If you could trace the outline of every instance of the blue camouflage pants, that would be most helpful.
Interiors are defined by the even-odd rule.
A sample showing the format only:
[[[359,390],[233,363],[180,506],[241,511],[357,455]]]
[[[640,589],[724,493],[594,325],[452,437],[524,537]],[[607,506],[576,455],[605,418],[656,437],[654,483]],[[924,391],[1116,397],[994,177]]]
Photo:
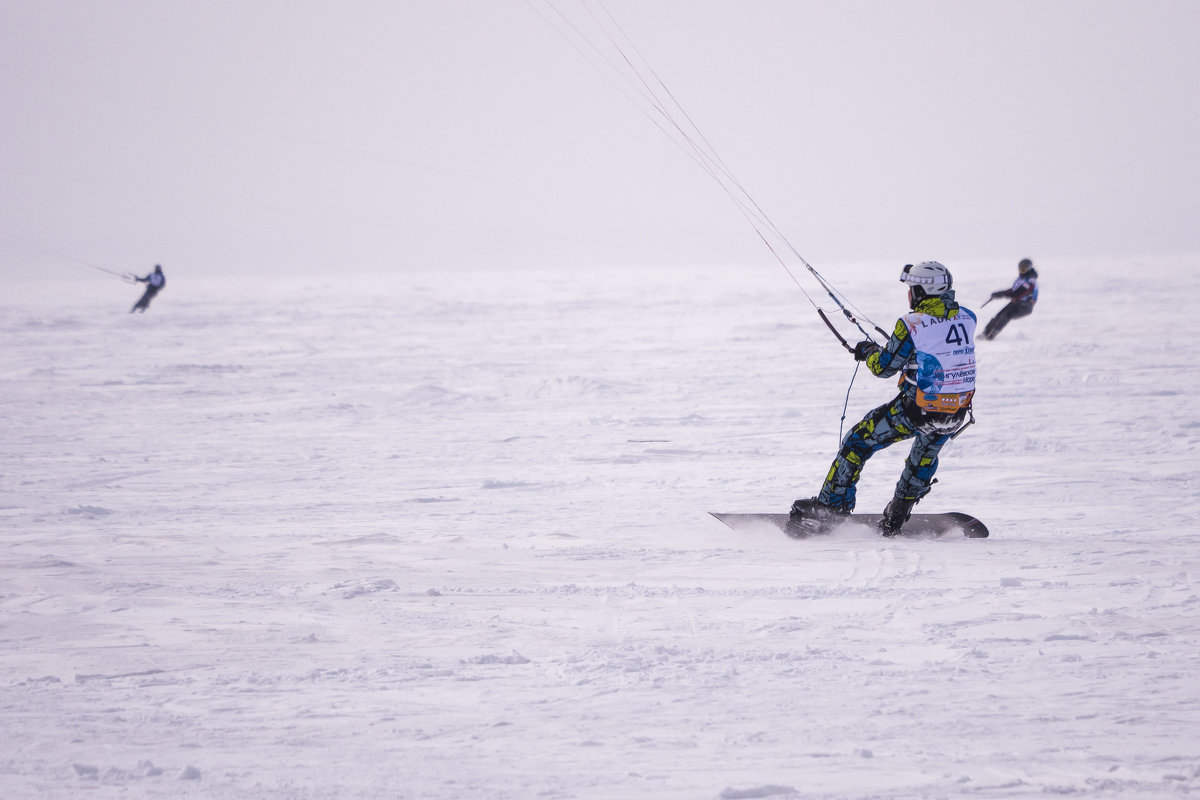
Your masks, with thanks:
[[[851,429],[843,441],[842,446],[827,475],[818,497],[819,502],[847,512],[854,510],[856,499],[856,484],[866,461],[876,452],[900,441],[915,437],[895,492],[897,498],[918,500],[929,492],[938,464],[939,451],[952,436],[957,425],[951,424],[951,418],[939,414],[935,424],[930,424],[930,415],[916,408],[901,394],[893,400],[873,410]],[[953,416],[965,418],[965,411]]]

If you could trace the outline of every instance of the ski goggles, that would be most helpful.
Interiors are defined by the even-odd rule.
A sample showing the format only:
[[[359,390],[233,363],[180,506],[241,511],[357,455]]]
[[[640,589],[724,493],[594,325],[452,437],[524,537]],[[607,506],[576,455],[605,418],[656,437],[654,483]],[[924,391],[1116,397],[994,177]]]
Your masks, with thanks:
[[[932,275],[913,275],[911,271],[915,265],[911,264],[906,264],[903,268],[900,277],[900,282],[911,285],[932,285],[939,282],[939,278]]]

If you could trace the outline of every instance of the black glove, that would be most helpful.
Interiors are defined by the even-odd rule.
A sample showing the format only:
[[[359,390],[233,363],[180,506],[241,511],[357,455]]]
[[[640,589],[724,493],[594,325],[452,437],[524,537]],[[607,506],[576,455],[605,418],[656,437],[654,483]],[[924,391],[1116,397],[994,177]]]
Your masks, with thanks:
[[[991,294],[991,299],[997,299],[1005,296],[1005,293],[1002,291],[996,291]]]
[[[874,342],[870,340],[864,340],[855,345],[853,353],[856,361],[866,361],[870,355],[879,351],[880,347]]]

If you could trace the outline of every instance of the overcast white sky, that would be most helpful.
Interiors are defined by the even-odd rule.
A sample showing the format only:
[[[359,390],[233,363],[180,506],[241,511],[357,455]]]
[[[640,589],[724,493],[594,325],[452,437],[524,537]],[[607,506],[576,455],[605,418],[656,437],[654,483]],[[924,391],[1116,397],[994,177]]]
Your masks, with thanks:
[[[463,266],[752,263],[771,259],[727,197],[534,11],[545,0],[192,0],[0,0],[0,171],[0,272],[77,270],[63,255],[124,269],[265,272]],[[805,2],[801,0],[605,0],[610,9],[743,183],[810,262],[940,258],[1200,253],[1200,46],[1200,3],[1183,0]],[[566,14],[583,19],[576,0],[552,0]]]

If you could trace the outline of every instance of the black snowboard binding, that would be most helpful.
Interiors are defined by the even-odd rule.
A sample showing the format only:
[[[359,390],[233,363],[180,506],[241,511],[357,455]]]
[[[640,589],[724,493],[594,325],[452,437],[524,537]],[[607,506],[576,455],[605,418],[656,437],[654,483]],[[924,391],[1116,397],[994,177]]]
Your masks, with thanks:
[[[879,525],[879,530],[882,536],[893,537],[900,533],[903,526],[909,519],[917,500],[916,498],[903,498],[893,497],[884,510]]]
[[[799,499],[793,503],[785,531],[791,538],[803,538],[813,535],[826,533],[848,517],[851,512],[824,504],[815,498]]]

